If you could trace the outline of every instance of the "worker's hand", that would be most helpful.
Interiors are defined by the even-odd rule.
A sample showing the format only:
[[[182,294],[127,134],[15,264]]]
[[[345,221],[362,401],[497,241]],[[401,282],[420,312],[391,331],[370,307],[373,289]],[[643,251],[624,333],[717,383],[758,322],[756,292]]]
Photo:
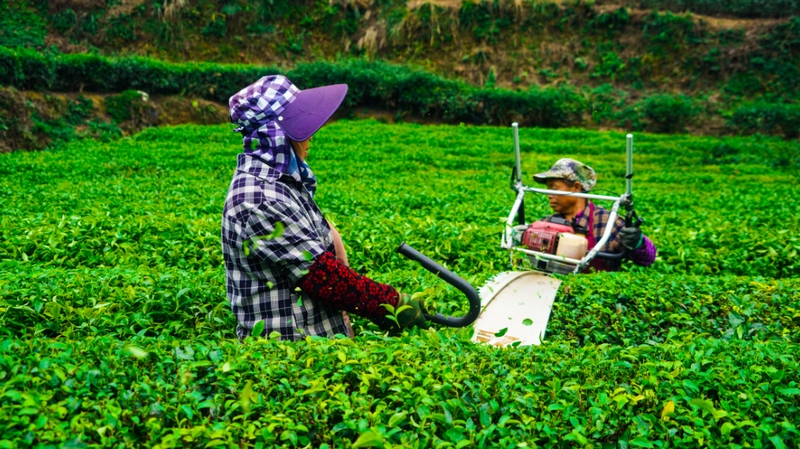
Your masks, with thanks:
[[[382,330],[392,333],[398,333],[401,329],[413,326],[425,329],[429,326],[424,316],[425,309],[421,301],[417,299],[411,299],[410,295],[404,293],[400,293],[400,299],[394,307],[387,307],[389,313],[383,323],[378,323]]]
[[[425,309],[422,301],[415,299],[411,299],[410,295],[401,292],[400,299],[396,307],[396,311],[399,311],[396,316],[399,325],[403,328],[413,326],[425,329],[428,327],[428,323],[424,316]]]
[[[641,246],[643,239],[643,237],[641,229],[637,227],[625,227],[620,230],[620,239],[623,246],[627,249],[632,251],[635,250]]]

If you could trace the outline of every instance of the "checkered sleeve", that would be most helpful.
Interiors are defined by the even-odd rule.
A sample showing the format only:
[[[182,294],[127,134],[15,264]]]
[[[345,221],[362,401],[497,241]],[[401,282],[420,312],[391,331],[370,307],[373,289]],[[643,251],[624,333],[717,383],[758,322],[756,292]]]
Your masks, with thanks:
[[[272,200],[262,202],[250,217],[248,225],[248,239],[242,243],[249,248],[244,253],[250,253],[278,268],[294,285],[306,274],[316,258],[323,254],[326,249],[322,240],[315,230],[307,214],[301,209],[299,204],[289,201]]]

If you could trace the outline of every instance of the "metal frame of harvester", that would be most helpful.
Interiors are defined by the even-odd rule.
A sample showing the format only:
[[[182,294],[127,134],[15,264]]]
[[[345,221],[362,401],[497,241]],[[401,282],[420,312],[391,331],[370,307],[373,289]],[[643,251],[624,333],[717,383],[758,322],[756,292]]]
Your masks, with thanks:
[[[611,235],[612,226],[607,226],[602,237],[593,248],[591,248],[583,258],[579,260],[531,250],[522,246],[514,246],[511,238],[513,230],[515,216],[521,226],[525,224],[524,207],[524,198],[526,193],[563,196],[571,196],[593,200],[613,201],[609,223],[614,223],[618,216],[620,207],[625,207],[627,211],[626,222],[630,223],[635,214],[633,207],[632,182],[633,172],[633,134],[626,134],[626,192],[618,197],[585,193],[567,192],[526,186],[522,181],[522,175],[518,123],[512,123],[514,141],[515,161],[515,181],[512,186],[517,194],[516,198],[505,224],[505,231],[501,237],[501,248],[509,251],[513,266],[513,256],[516,251],[538,259],[547,259],[569,264],[575,266],[573,273],[577,274],[597,256],[606,259],[621,259],[625,253],[617,254],[604,253],[599,250],[604,247]]]

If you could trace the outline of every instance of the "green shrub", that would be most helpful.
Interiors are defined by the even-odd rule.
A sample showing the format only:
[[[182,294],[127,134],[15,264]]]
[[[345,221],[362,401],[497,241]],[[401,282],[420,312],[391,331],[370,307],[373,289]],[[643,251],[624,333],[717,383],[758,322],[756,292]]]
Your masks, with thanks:
[[[630,23],[630,15],[628,7],[622,7],[610,12],[603,12],[592,18],[586,25],[586,30],[603,34],[606,36],[610,36],[625,29]]]
[[[768,134],[774,134],[779,133],[788,138],[794,138],[800,136],[800,105],[796,104],[776,103],[750,103],[737,108],[733,113],[727,123],[729,127],[744,133],[753,133],[758,132]]]
[[[31,445],[105,446],[214,447],[454,447],[458,444],[492,448],[517,447],[521,441],[532,447],[559,447],[569,442],[600,447],[790,447],[796,435],[798,385],[791,374],[798,371],[797,344],[777,342],[727,342],[689,334],[674,338],[667,345],[623,348],[606,345],[577,348],[567,343],[509,350],[473,345],[452,334],[431,331],[422,335],[392,340],[375,335],[361,337],[359,341],[311,339],[297,343],[263,340],[240,343],[219,339],[175,341],[148,339],[121,341],[105,338],[54,342],[40,337],[24,341],[10,337],[0,342],[0,363],[10,386],[0,400],[0,416],[8,425],[4,441],[30,441]],[[81,421],[80,431],[68,423]]]
[[[143,112],[144,104],[146,100],[142,92],[134,90],[126,90],[120,94],[106,97],[105,102],[107,112],[112,118],[115,123],[119,123],[130,120],[135,116]]]
[[[489,70],[484,87],[489,88],[494,88],[497,80],[494,66],[492,66]]]
[[[648,50],[652,53],[659,55],[663,55],[668,52],[676,51],[682,48],[687,44],[696,44],[702,36],[699,30],[696,30],[694,23],[690,14],[682,15],[673,14],[669,12],[661,13],[654,11],[644,17],[643,38],[650,43]]]
[[[57,13],[50,17],[50,22],[54,28],[62,34],[66,34],[66,33],[74,28],[77,23],[77,17],[74,11],[70,8],[66,8],[66,9],[62,11]]]
[[[511,14],[502,14],[500,10],[502,8],[501,2],[494,0],[480,0],[476,2],[468,1],[462,1],[459,11],[459,25],[472,31],[476,38],[492,43],[497,43],[497,38],[502,29],[508,27],[511,23]]]
[[[54,78],[54,71],[53,58],[35,51],[23,48],[12,49],[0,46],[0,86],[13,86],[25,90],[44,90],[51,88]]]
[[[226,15],[219,13],[214,13],[209,20],[205,27],[202,28],[201,32],[203,36],[208,37],[215,37],[220,38],[225,37],[227,32],[227,28]]]
[[[15,47],[25,47],[29,46],[40,47],[44,45],[45,39],[47,32],[46,23],[43,16],[33,9],[30,5],[28,1],[4,0],[0,0],[0,46]]]
[[[110,18],[106,35],[107,39],[118,40],[124,42],[132,42],[136,40],[136,36],[134,32],[134,25],[131,16],[125,15]]]
[[[93,37],[98,33],[100,25],[100,21],[101,13],[97,12],[91,12],[83,15],[80,20],[80,28],[83,35],[87,35]]]
[[[682,95],[657,94],[646,98],[642,102],[641,112],[649,123],[649,127],[658,132],[676,132],[683,131],[686,125],[692,121],[699,113],[698,109],[694,104],[692,99],[686,96]]]
[[[607,79],[614,80],[619,76],[626,67],[626,65],[622,59],[612,50],[601,55],[601,60],[595,67],[590,76],[593,78]]]
[[[800,1],[796,0],[636,0],[641,8],[654,9],[664,9],[676,12],[690,12],[708,15],[731,16],[746,18],[771,18],[788,17],[794,15],[800,15]]]
[[[91,100],[80,94],[75,101],[69,100],[68,99],[67,110],[64,116],[68,123],[72,125],[77,125],[81,124],[91,115],[94,110],[93,104]]]

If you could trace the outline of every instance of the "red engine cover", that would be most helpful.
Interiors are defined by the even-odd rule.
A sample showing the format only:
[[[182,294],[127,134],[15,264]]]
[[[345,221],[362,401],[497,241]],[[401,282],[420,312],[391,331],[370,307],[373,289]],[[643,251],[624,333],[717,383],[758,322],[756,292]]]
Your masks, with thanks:
[[[559,224],[545,221],[536,221],[529,226],[529,229],[543,230],[562,233],[574,233],[572,226]]]
[[[523,234],[522,243],[531,250],[551,254],[555,254],[557,246],[558,238],[558,233],[573,233],[573,229],[571,226],[558,224],[544,221],[536,221],[530,225]]]
[[[558,236],[558,232],[533,228],[529,227],[523,235],[522,242],[527,248],[536,251],[551,254],[555,252]]]

